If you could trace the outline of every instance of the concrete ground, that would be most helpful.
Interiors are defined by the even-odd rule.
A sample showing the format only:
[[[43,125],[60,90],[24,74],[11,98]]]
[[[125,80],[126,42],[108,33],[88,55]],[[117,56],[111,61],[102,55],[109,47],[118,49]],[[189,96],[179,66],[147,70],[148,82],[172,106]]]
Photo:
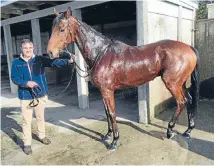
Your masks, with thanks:
[[[119,92],[116,96],[117,117],[120,134],[119,145],[117,151],[109,151],[107,148],[110,142],[102,142],[101,137],[107,132],[107,124],[101,98],[96,90],[90,93],[90,109],[82,111],[78,108],[76,91],[70,87],[62,96],[55,98],[50,97],[47,106],[45,114],[46,120],[46,128],[47,136],[51,139],[52,143],[48,146],[44,145],[37,141],[35,136],[36,132],[36,119],[33,120],[33,140],[32,144],[33,154],[29,156],[25,155],[21,148],[22,144],[21,137],[21,117],[19,105],[19,101],[16,96],[9,93],[8,81],[2,81],[1,94],[1,165],[62,165],[73,164],[77,165],[82,164],[110,164],[114,165],[119,164],[125,165],[129,164],[160,164],[209,165],[214,165],[214,101],[210,100],[204,100],[200,101],[200,105],[196,122],[197,128],[193,130],[191,139],[186,139],[179,135],[186,130],[186,122],[185,113],[182,114],[175,128],[175,136],[170,140],[166,138],[166,129],[169,118],[174,113],[175,108],[167,110],[152,120],[151,124],[147,125],[136,123],[137,119],[137,99],[132,96],[123,99]],[[66,85],[66,83],[59,86],[50,86],[50,95],[58,94]]]

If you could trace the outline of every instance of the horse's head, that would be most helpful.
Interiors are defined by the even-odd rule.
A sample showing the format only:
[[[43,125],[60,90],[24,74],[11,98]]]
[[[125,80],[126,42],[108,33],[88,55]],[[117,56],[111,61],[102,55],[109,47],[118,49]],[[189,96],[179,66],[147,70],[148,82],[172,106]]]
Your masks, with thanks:
[[[59,14],[54,8],[54,12],[56,16],[56,17],[53,22],[52,33],[48,43],[47,50],[48,55],[52,58],[56,58],[60,56],[59,55],[63,50],[63,49],[67,47],[67,45],[75,40],[75,35],[74,29],[76,21],[76,19],[71,16],[71,11],[70,7],[69,7],[66,12]]]

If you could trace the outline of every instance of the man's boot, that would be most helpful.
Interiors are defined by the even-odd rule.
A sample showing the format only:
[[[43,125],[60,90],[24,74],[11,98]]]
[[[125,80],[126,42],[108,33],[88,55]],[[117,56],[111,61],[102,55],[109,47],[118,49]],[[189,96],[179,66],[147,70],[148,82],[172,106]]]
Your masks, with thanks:
[[[28,146],[24,146],[23,150],[25,154],[29,155],[32,154],[32,150],[30,145],[26,145]]]

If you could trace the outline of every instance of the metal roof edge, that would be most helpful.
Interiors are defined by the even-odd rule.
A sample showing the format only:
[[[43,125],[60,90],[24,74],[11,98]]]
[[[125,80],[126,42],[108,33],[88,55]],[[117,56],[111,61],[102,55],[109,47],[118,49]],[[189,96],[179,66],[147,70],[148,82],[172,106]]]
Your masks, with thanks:
[[[0,7],[4,7],[5,6],[13,3],[18,1],[20,0],[10,0],[8,1],[4,1],[2,2],[1,0],[1,4]]]

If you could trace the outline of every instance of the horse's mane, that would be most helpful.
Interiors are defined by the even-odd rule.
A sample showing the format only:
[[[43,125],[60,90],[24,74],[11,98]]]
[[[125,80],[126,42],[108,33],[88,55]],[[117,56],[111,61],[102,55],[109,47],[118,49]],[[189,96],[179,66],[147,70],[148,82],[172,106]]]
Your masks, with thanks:
[[[100,38],[106,39],[106,40],[112,40],[102,34],[102,33],[99,32],[87,24],[81,21],[77,20],[79,23],[81,25],[86,28],[88,29],[91,31],[95,34],[95,36],[99,36]],[[113,39],[112,39],[113,40]]]
[[[111,38],[108,37],[97,31],[93,28],[87,24],[81,21],[77,20],[81,25],[87,28],[94,33],[95,36],[99,36],[99,37],[104,39],[105,41],[110,42],[116,43],[129,46],[129,45],[121,41]]]

